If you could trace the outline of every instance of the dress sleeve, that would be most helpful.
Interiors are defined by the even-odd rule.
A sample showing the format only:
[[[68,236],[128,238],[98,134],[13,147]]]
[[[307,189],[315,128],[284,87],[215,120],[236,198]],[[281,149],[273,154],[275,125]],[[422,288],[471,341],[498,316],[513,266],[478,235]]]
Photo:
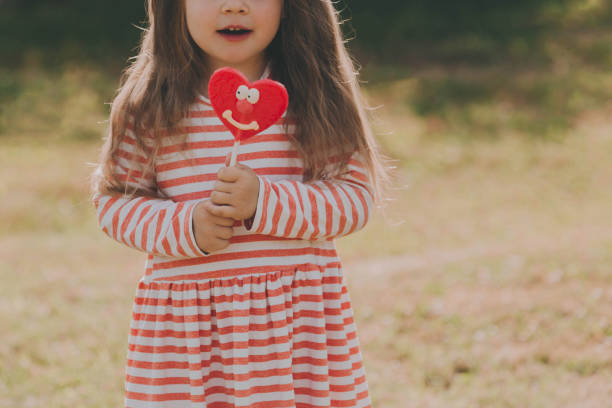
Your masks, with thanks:
[[[134,168],[135,160],[145,163],[146,157],[136,153],[134,136],[128,130],[119,145],[117,164],[114,168],[119,180],[132,187],[137,187],[151,193],[151,196],[141,197],[130,197],[126,195],[94,193],[92,200],[96,211],[99,228],[113,239],[132,248],[149,253],[170,257],[199,257],[209,255],[197,246],[193,228],[193,211],[199,200],[176,202],[170,199],[156,198],[155,175],[149,171],[146,175]]]
[[[340,177],[324,180],[319,180],[307,183],[289,180],[273,181],[264,176],[258,175],[260,184],[259,194],[256,211],[252,218],[245,222],[245,227],[252,232],[280,237],[310,240],[331,239],[352,233],[364,227],[372,210],[374,198],[369,178],[361,157],[356,152],[350,159],[346,172]]]

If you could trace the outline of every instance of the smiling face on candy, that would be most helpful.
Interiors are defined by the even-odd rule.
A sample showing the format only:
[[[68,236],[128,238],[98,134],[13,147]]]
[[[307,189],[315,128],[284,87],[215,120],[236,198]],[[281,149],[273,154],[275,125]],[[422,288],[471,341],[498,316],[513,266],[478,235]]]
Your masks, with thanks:
[[[237,140],[243,140],[256,134],[266,129],[277,121],[285,111],[288,105],[288,96],[285,87],[278,82],[270,79],[259,80],[251,83],[247,78],[238,71],[230,67],[224,67],[214,72],[208,84],[208,91],[212,105],[217,115],[228,128]]]
[[[245,85],[240,85],[236,92],[236,97],[237,101],[235,106],[235,110],[240,113],[240,117],[250,117],[253,111],[253,105],[258,102],[260,95],[257,88],[249,88]],[[227,109],[222,114],[223,117],[235,127],[242,130],[259,130],[259,125],[256,120],[254,120],[247,124],[238,122],[233,118],[233,113],[231,109]]]

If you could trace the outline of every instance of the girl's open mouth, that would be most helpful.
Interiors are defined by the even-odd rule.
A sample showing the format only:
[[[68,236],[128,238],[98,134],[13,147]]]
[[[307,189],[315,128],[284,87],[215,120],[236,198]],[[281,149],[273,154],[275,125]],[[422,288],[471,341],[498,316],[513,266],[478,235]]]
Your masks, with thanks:
[[[229,41],[241,41],[247,38],[252,32],[252,30],[241,29],[235,30],[226,29],[222,30],[217,30],[217,33],[221,35],[224,38]]]

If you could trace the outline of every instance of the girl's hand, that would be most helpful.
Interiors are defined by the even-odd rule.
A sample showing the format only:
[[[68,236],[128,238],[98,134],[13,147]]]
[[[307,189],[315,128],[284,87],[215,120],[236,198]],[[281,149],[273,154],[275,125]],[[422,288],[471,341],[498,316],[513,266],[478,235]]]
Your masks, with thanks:
[[[230,218],[225,218],[212,214],[211,210],[214,206],[210,200],[203,200],[195,206],[193,216],[193,227],[196,243],[203,252],[212,252],[226,248],[229,244],[229,240],[233,235],[233,228],[234,220]]]
[[[214,185],[213,190],[210,197],[213,204],[211,211],[215,216],[231,218],[237,220],[242,220],[250,218],[254,215],[256,209],[259,193],[259,180],[257,174],[248,166],[239,163],[232,167],[222,167],[217,174],[218,178]],[[226,166],[229,162],[229,155],[226,159]]]

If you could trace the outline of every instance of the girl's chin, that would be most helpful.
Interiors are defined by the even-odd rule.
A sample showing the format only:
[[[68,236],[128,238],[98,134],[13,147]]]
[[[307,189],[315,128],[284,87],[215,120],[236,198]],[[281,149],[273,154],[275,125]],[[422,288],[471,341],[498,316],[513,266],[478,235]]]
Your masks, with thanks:
[[[233,54],[219,56],[214,59],[218,64],[223,64],[223,66],[243,66],[244,64],[248,64],[254,62],[259,54],[259,53],[237,53]]]

